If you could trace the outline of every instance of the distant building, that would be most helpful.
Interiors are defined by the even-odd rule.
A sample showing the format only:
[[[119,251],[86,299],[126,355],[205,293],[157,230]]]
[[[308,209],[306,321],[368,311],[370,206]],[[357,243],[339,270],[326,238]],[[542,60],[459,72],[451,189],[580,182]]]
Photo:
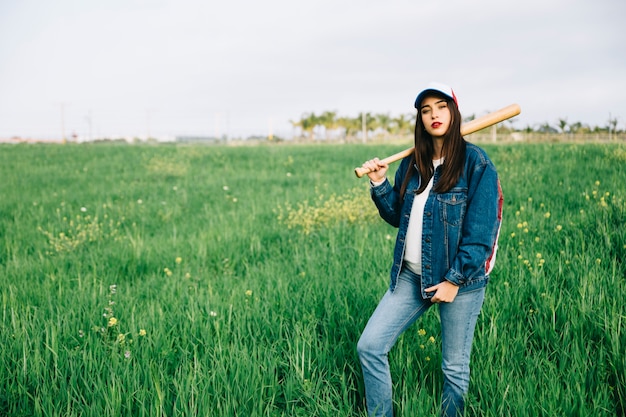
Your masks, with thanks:
[[[194,143],[213,144],[217,144],[225,142],[225,138],[220,138],[209,136],[191,136],[185,135],[187,136],[175,136],[175,142],[180,143]]]

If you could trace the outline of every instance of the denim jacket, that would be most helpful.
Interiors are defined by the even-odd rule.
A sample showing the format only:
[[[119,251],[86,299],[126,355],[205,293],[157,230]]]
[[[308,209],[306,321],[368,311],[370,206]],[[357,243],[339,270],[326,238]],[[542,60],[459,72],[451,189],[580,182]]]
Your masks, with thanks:
[[[425,300],[435,294],[424,290],[445,280],[458,285],[461,293],[485,287],[494,264],[502,216],[503,197],[496,169],[484,150],[467,142],[464,169],[457,184],[446,193],[438,193],[431,189],[425,205],[422,232],[422,264],[421,291]],[[408,223],[415,194],[420,184],[420,177],[415,166],[411,166],[411,157],[407,157],[401,163],[396,173],[393,187],[388,180],[371,189],[371,196],[382,218],[391,225],[399,228],[395,244],[393,264],[391,269],[390,290],[395,291],[396,281],[402,267]],[[400,188],[408,168],[415,170],[406,189],[404,200],[400,196]],[[433,182],[437,183],[442,167],[435,169]]]

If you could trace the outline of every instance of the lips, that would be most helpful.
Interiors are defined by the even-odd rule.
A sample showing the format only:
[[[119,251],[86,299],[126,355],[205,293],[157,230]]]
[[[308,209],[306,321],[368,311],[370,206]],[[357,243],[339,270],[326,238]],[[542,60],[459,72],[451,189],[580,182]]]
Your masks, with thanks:
[[[433,122],[431,125],[432,128],[435,129],[436,129],[442,126],[442,123],[440,122]]]

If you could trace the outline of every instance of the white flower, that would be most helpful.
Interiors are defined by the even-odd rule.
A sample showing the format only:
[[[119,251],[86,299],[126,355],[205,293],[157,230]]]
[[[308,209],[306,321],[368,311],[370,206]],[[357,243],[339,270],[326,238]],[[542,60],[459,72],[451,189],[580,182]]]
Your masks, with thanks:
[[[87,208],[85,207],[81,207],[80,211],[82,212],[86,212],[87,210]]]

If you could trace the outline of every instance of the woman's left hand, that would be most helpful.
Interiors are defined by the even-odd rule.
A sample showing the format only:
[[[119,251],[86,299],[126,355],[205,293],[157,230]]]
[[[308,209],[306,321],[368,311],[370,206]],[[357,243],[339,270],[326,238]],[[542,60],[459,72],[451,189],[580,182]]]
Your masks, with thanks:
[[[425,289],[426,292],[436,292],[431,299],[431,303],[450,303],[454,301],[458,292],[459,288],[458,286],[448,281],[444,281],[436,285]]]

